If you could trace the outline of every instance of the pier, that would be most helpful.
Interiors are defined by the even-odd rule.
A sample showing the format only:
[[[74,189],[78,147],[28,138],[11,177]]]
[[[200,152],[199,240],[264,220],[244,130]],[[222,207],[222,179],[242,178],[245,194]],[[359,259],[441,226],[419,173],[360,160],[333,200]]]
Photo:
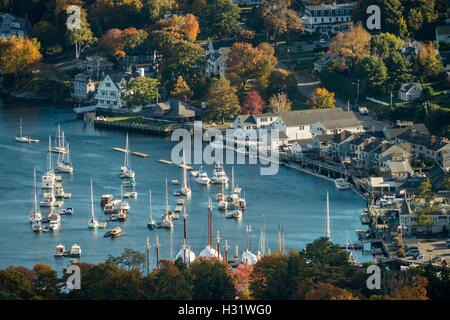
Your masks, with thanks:
[[[93,122],[95,128],[101,128],[133,132],[147,133],[166,136],[170,135],[175,128],[173,126],[167,125],[147,124],[132,122],[115,121],[101,120],[95,119]]]

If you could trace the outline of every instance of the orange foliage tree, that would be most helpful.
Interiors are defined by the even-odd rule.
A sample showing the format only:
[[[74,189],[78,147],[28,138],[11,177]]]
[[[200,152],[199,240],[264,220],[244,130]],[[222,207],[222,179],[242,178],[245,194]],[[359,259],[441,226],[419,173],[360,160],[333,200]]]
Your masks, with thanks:
[[[0,68],[3,74],[9,74],[17,76],[24,75],[34,70],[35,70],[42,58],[41,54],[39,51],[39,44],[35,41],[22,37],[14,37],[14,36],[9,39],[0,39]]]
[[[306,293],[305,299],[308,300],[359,300],[358,297],[353,297],[352,293],[344,289],[338,288],[328,283],[320,283],[312,290]]]
[[[429,282],[428,279],[422,276],[415,276],[409,283],[405,283],[401,286],[395,290],[394,300],[428,300],[426,288]]]

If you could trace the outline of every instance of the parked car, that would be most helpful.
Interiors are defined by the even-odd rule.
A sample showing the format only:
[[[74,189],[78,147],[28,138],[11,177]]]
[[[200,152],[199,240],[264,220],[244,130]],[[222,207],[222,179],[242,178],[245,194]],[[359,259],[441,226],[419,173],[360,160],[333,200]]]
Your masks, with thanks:
[[[326,42],[327,41],[323,38],[321,38],[319,42],[322,44],[325,44]]]
[[[425,256],[421,253],[417,254],[415,257],[414,255],[414,260],[417,260],[425,258],[423,257]]]

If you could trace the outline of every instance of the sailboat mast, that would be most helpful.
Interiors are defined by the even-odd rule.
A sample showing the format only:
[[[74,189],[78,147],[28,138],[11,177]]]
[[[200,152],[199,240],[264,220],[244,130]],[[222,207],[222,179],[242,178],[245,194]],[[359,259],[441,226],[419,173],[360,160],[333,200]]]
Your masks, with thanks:
[[[93,197],[93,193],[92,178],[90,179],[91,193],[91,217],[93,221],[94,218],[94,212]]]
[[[331,240],[331,235],[330,220],[329,203],[329,194],[327,190],[327,217],[326,215],[327,220],[326,229],[327,227],[326,233],[327,231],[327,236],[328,240]]]
[[[231,193],[233,193],[235,188],[234,185],[234,166],[232,166],[232,188]]]
[[[166,180],[166,211],[167,213],[169,208],[168,203],[168,195],[167,182],[167,178]]]
[[[20,117],[20,137],[22,137],[22,117]]]
[[[158,235],[156,235],[156,267],[159,271],[159,246]]]
[[[229,250],[228,244],[226,239],[225,242],[225,262],[228,263],[228,248]]]
[[[208,245],[211,250],[212,241],[211,236],[212,238],[212,208],[211,199],[209,199],[208,212]]]
[[[251,224],[249,227],[249,249],[251,252]]]
[[[150,213],[150,220],[152,220],[152,197],[151,190],[149,190],[149,197]]]
[[[217,257],[219,260],[220,256],[220,239],[219,230],[217,230],[216,245]]]
[[[36,171],[34,168],[34,213],[37,213],[38,212],[37,195],[36,177]]]
[[[60,124],[58,124],[58,147],[61,147],[61,135]]]
[[[52,159],[51,144],[51,136],[49,136],[49,155],[48,160],[49,158],[48,163],[48,171],[51,172],[52,170]]]

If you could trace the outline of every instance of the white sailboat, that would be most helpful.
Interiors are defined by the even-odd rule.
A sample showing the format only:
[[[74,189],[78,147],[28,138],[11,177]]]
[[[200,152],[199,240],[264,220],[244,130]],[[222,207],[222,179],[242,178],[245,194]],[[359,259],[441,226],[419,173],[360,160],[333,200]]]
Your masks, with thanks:
[[[49,150],[53,151],[51,152],[60,153],[67,153],[67,149],[65,146],[65,140],[64,133],[63,131],[61,135],[61,131],[60,124],[58,124],[57,134],[55,137],[55,146]]]
[[[68,173],[72,174],[73,172],[73,168],[70,156],[70,152],[69,145],[67,142],[67,146],[66,148],[67,152],[63,153],[58,153],[57,170],[60,172]]]
[[[191,190],[188,186],[187,182],[186,169],[186,165],[185,161],[184,150],[183,151],[183,185],[181,189],[181,194],[187,197],[191,196],[192,195],[192,191]]]
[[[119,178],[123,178],[134,179],[135,177],[135,173],[131,168],[131,163],[129,155],[130,151],[129,149],[128,138],[128,134],[127,132],[126,139],[126,144],[125,153],[124,166],[121,167],[121,169],[120,173],[118,173]]]
[[[37,188],[36,183],[36,171],[34,168],[34,197],[33,208],[29,218],[30,223],[33,223],[33,227],[38,220],[40,222],[42,218],[42,216],[39,208],[38,205]]]
[[[153,218],[152,213],[152,201],[151,190],[149,190],[149,197],[150,213],[150,217],[147,222],[147,227],[150,229],[154,229],[156,226],[156,222]]]
[[[93,196],[93,192],[92,179],[90,179],[91,195],[91,216],[89,221],[88,222],[88,228],[90,229],[94,229],[98,228],[99,224],[99,223],[95,218],[94,213]]]
[[[169,208],[168,201],[168,195],[167,182],[167,178],[166,181],[166,207],[164,212],[162,215],[162,221],[161,226],[165,228],[172,228],[173,226],[172,218],[173,214],[173,211]]]
[[[23,136],[22,131],[22,118],[20,118],[20,128],[19,133],[20,133],[18,137],[15,137],[15,139],[17,142],[24,143],[30,143],[31,141],[29,137],[27,137]]]
[[[42,188],[45,189],[50,189],[53,194],[53,192],[55,187],[56,177],[53,171],[52,167],[52,163],[51,142],[51,138],[49,135],[49,150],[48,157],[47,172],[43,175],[42,180]]]
[[[184,221],[184,240],[183,247],[177,254],[175,258],[175,260],[179,259],[180,257],[184,263],[189,265],[190,264],[195,261],[195,253],[191,250],[190,249],[187,244],[187,216],[184,208],[184,215],[183,213]]]

